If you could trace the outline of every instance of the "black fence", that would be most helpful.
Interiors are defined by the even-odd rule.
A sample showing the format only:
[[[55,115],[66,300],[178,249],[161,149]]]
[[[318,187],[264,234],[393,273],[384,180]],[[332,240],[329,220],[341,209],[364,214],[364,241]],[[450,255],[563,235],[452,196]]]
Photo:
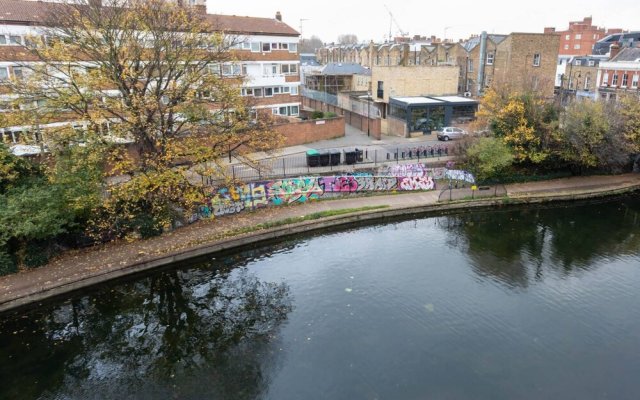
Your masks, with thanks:
[[[326,149],[318,150],[316,154],[299,153],[259,160],[251,165],[238,163],[225,166],[218,177],[201,177],[203,185],[216,186],[225,181],[221,176],[235,180],[250,181],[258,181],[267,179],[319,174],[334,171],[344,171],[354,167],[376,167],[381,164],[397,163],[411,161],[418,163],[433,159],[457,155],[463,150],[458,144],[438,145],[429,146],[381,147],[356,147],[336,149]]]
[[[500,184],[488,186],[472,184],[464,181],[450,181],[440,185],[441,189],[439,196],[438,201],[443,202],[468,199],[495,198],[507,196],[507,191],[505,186]]]

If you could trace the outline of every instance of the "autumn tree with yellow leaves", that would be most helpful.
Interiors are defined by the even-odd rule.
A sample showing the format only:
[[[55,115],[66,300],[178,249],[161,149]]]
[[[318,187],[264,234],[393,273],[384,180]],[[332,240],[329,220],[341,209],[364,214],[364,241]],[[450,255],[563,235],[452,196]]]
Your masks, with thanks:
[[[219,164],[224,156],[232,156],[251,163],[248,153],[276,148],[282,144],[282,138],[270,128],[270,117],[254,113],[240,95],[238,87],[241,78],[222,77],[219,65],[233,60],[231,49],[240,39],[227,36],[195,10],[167,0],[105,0],[101,5],[96,2],[58,4],[42,36],[29,40],[28,50],[39,62],[24,65],[29,70],[26,78],[14,84],[13,91],[20,96],[15,102],[38,102],[45,105],[32,112],[18,112],[12,118],[17,122],[34,126],[66,119],[76,121],[83,129],[72,129],[68,126],[46,132],[43,139],[55,153],[70,146],[81,145],[100,153],[107,163],[112,180],[118,183],[108,187],[104,200],[96,206],[92,222],[95,231],[108,238],[142,230],[150,234],[158,233],[180,215],[202,200],[202,190],[194,174],[223,175],[225,170]]]

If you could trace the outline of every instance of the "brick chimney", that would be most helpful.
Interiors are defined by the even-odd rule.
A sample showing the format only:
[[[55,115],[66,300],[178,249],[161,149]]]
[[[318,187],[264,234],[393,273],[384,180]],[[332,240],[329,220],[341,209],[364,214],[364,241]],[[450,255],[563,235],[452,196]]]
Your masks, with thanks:
[[[615,43],[610,46],[610,59],[612,59],[616,57],[620,51],[621,48],[619,44],[617,43]]]
[[[544,34],[548,34],[556,32],[555,31],[555,27],[545,27],[544,30]]]
[[[280,11],[277,11],[275,17],[275,19],[282,22],[282,15]]]

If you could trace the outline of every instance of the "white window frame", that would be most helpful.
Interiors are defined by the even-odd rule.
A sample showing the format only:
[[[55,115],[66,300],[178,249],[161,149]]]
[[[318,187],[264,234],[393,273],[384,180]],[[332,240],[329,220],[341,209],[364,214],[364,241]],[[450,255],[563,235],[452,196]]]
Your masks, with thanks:
[[[258,53],[261,51],[262,47],[260,42],[251,42],[250,45],[251,52]]]
[[[288,86],[283,86],[281,91],[283,95],[284,94],[289,94],[290,92],[290,87]]]
[[[607,72],[606,71],[603,75],[602,81],[601,85],[603,86],[607,86],[609,81],[609,73]]]
[[[582,36],[581,34],[575,34],[575,40],[581,40]]]
[[[263,53],[267,53],[272,51],[271,44],[272,43],[266,42],[262,42],[261,46],[261,50]],[[268,49],[266,50],[264,49],[268,47]]]
[[[541,54],[539,53],[535,53],[533,56],[533,58],[532,63],[534,67],[539,67],[541,63]]]
[[[571,37],[570,34],[566,34],[565,36],[565,40],[570,40]]]
[[[273,95],[281,94],[281,87],[277,86],[275,87],[273,87]]]
[[[588,66],[592,67],[595,66],[595,62],[594,60],[590,60],[588,63]]]
[[[577,60],[579,59],[575,60],[574,61],[574,65],[577,66],[581,66],[582,64],[582,60]]]
[[[565,50],[568,50],[569,48],[569,44],[565,44],[564,47]]]
[[[615,73],[612,78],[612,83],[610,84],[614,87],[616,87],[618,83],[618,75],[619,74]]]
[[[273,97],[274,95],[273,87],[265,87],[264,90],[264,97]]]
[[[262,98],[263,96],[263,88],[254,88],[253,93],[254,91],[254,95],[253,96],[257,98]]]
[[[7,67],[0,66],[0,71],[4,71],[4,77],[0,77],[0,82],[3,81],[8,81],[10,77],[9,72],[9,68]]]
[[[625,71],[623,74],[622,80],[622,84],[621,87],[624,88],[626,88],[628,84],[628,75]]]
[[[23,40],[22,36],[18,35],[8,35],[8,44],[11,45],[23,45]],[[17,42],[16,40],[17,37]]]
[[[293,96],[293,95],[297,95],[299,94],[298,87],[299,86],[291,86],[290,94]]]
[[[289,43],[289,52],[293,53],[297,53],[298,51],[297,46],[299,45],[296,43]]]
[[[632,82],[631,87],[634,88],[638,88],[640,77],[637,72],[636,74],[634,74],[632,78]]]
[[[0,45],[7,45],[7,40],[5,35],[0,35]]]
[[[580,44],[574,44],[574,50],[578,50],[582,47],[581,46]]]
[[[495,54],[493,52],[489,52],[487,53],[487,57],[486,64],[488,65],[492,65],[494,64],[494,60]]]

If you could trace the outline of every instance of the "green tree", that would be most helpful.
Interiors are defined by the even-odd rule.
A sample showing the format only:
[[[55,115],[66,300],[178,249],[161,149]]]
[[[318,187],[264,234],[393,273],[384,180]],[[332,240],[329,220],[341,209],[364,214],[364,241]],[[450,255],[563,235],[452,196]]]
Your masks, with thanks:
[[[514,157],[510,149],[502,140],[491,137],[488,137],[479,139],[466,150],[467,164],[469,168],[480,182],[498,177],[502,172],[512,164]]]
[[[618,132],[616,121],[616,111],[612,105],[602,102],[584,100],[586,101],[574,102],[567,107],[562,118],[562,126],[559,134],[562,145],[561,157],[578,173],[582,173],[584,169],[597,168],[604,168],[612,170],[621,168],[628,161],[629,143],[625,137]]]
[[[239,93],[240,69],[229,76],[224,68],[240,68],[230,49],[240,41],[234,36],[227,36],[192,8],[167,0],[106,0],[86,3],[70,2],[62,5],[45,30],[45,35],[53,39],[46,43],[33,39],[28,49],[42,62],[30,65],[29,79],[15,83],[14,91],[20,95],[18,102],[40,101],[46,104],[38,113],[21,113],[22,123],[34,125],[56,120],[61,109],[68,110],[67,118],[81,122],[87,129],[75,130],[67,128],[48,132],[47,141],[55,152],[75,144],[97,144],[89,147],[109,161],[110,173],[123,177],[127,183],[111,186],[104,204],[92,220],[98,228],[120,226],[129,229],[135,226],[141,212],[148,214],[154,225],[166,226],[178,210],[189,210],[203,198],[199,174],[224,176],[223,157],[232,155],[251,164],[249,153],[280,147],[283,138],[271,129],[270,115],[253,113]],[[110,133],[105,135],[104,126],[109,123]]]

